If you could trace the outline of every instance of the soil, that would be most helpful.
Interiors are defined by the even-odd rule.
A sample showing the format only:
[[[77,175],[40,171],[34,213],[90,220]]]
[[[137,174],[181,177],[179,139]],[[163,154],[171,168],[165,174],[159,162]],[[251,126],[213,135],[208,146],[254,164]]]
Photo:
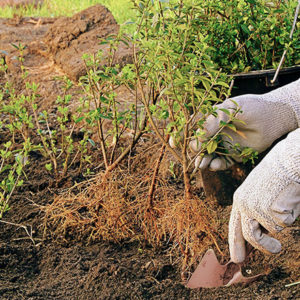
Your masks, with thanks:
[[[96,241],[89,243],[84,239],[79,241],[71,236],[66,239],[56,237],[44,232],[42,207],[52,202],[55,196],[78,180],[78,175],[72,175],[57,187],[53,186],[52,179],[42,165],[40,156],[33,153],[29,178],[13,197],[10,210],[3,220],[17,224],[23,224],[28,231],[32,230],[33,243],[24,228],[10,224],[0,223],[0,299],[165,299],[300,299],[300,285],[285,287],[285,285],[299,280],[300,255],[299,250],[300,235],[299,220],[290,228],[279,234],[284,250],[277,256],[267,256],[255,250],[251,253],[245,272],[252,275],[264,271],[268,274],[248,286],[238,285],[226,288],[191,290],[186,288],[181,281],[180,268],[176,257],[170,255],[164,246],[155,248],[145,245],[142,241],[128,240],[118,243]],[[20,67],[16,58],[17,51],[12,45],[22,44],[27,46],[24,55],[24,64],[29,72],[29,79],[39,83],[41,94],[39,100],[41,109],[52,107],[55,112],[55,101],[58,94],[62,94],[61,85],[54,79],[58,76],[67,75],[76,80],[84,71],[80,58],[86,49],[95,52],[101,48],[96,37],[104,37],[118,32],[118,26],[109,12],[101,6],[96,6],[69,18],[28,18],[0,19],[0,55],[6,60],[9,70],[7,76],[14,79],[17,87],[20,79]],[[222,202],[213,204],[220,217],[220,231],[226,231],[230,210],[232,186],[229,194],[222,193]],[[234,188],[244,178],[237,170],[223,172],[218,180],[229,185],[232,181]],[[130,49],[125,48],[119,53],[120,61],[128,61]],[[219,257],[224,264],[228,255],[227,244],[225,239],[221,245],[226,257]],[[119,90],[120,101],[130,101],[130,96],[123,90]],[[72,90],[75,101],[79,97],[76,85]],[[4,84],[7,78],[1,75],[0,84]],[[230,180],[234,173],[239,173],[234,179]],[[22,85],[17,92],[22,93]]]

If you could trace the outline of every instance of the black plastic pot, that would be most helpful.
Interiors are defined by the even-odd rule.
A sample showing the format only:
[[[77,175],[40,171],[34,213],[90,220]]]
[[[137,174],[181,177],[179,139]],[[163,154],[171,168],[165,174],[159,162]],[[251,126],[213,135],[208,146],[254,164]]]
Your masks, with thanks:
[[[234,79],[234,83],[232,91],[230,96],[234,96],[246,94],[262,94],[292,82],[300,78],[300,64],[299,66],[295,66],[281,69],[277,78],[276,82],[274,84],[270,83],[274,76],[276,70],[274,69],[257,71],[253,71],[246,73],[241,73],[233,75]]]

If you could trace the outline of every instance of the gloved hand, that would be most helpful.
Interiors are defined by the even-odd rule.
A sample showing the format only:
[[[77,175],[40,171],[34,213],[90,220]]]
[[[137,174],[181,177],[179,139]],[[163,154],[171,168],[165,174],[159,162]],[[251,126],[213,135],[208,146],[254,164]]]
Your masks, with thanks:
[[[237,118],[245,122],[245,124],[236,122],[234,124],[239,134],[227,128],[222,131],[232,136],[233,141],[224,135],[223,140],[234,144],[238,143],[243,147],[250,147],[259,152],[266,150],[274,141],[283,135],[300,127],[300,79],[268,93],[260,95],[249,94],[231,98],[238,104],[242,111],[236,115]],[[212,170],[225,170],[235,162],[226,160],[222,157],[215,158],[211,155],[205,155],[200,164],[201,169],[208,167]],[[222,111],[218,109],[218,117],[209,116],[204,125],[204,130],[207,132],[206,137],[208,138],[214,135],[219,129],[220,121],[227,122],[229,117]],[[201,142],[204,140],[196,139],[190,142],[190,148],[195,153],[199,152],[201,148]],[[236,108],[234,103],[229,99],[216,106],[219,108],[232,109]],[[225,147],[229,143],[224,143]],[[172,141],[169,143],[172,145]]]
[[[277,253],[281,251],[281,246],[280,242],[262,231],[262,225],[268,232],[273,233],[281,231],[284,227],[293,223],[300,214],[300,128],[287,135],[287,138],[278,143],[255,168],[237,190],[234,195],[233,204],[229,226],[229,245],[231,257],[234,262],[239,263],[243,261],[246,255],[245,244],[245,240],[249,242],[252,246],[268,253]]]

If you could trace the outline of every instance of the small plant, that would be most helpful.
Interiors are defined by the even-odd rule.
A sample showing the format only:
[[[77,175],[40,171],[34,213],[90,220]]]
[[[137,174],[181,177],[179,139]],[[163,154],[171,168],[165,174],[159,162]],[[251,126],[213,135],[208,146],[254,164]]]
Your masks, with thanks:
[[[30,132],[33,127],[32,117],[30,115],[27,108],[27,103],[28,99],[26,95],[17,95],[11,82],[7,82],[0,90],[0,110],[2,117],[0,124],[0,129],[2,132],[3,137],[0,146],[0,177],[0,220],[10,208],[10,200],[17,187],[20,187],[23,183],[23,178],[26,177],[25,168],[29,162],[29,152],[35,148],[31,141],[31,136]],[[1,71],[5,73],[7,70],[4,60],[2,60],[0,66]],[[22,76],[25,75],[25,69]]]
[[[17,59],[20,64],[20,67],[22,75],[22,79],[25,80],[28,75],[28,73],[24,65],[24,52],[27,47],[19,43],[18,45],[14,44],[11,45],[18,50],[18,55]]]
[[[138,110],[137,99],[137,94],[135,104],[129,104],[119,102],[117,98],[116,89],[124,84],[130,89],[135,86],[135,77],[129,66],[122,67],[115,63],[115,53],[120,42],[128,43],[118,37],[114,38],[110,37],[100,43],[109,45],[109,49],[107,57],[105,57],[105,65],[103,65],[103,55],[101,51],[94,55],[85,55],[83,58],[85,63],[87,75],[79,79],[84,92],[84,97],[81,98],[82,104],[79,109],[83,114],[80,120],[84,122],[84,128],[92,133],[96,128],[97,138],[103,158],[106,174],[118,165],[120,161],[130,153],[145,130],[146,126],[146,118],[141,118],[141,111]],[[87,140],[95,146],[95,141],[89,139]]]
[[[229,84],[230,78],[219,69],[210,56],[212,50],[205,35],[201,34],[198,27],[198,17],[203,9],[192,1],[174,1],[167,4],[161,1],[138,1],[135,5],[140,15],[139,22],[134,37],[134,70],[140,94],[152,128],[159,139],[182,165],[187,198],[190,197],[189,169],[190,164],[189,142],[194,139],[205,138],[204,123],[208,116],[217,114],[215,105],[229,96]],[[224,113],[228,115],[228,122],[221,121],[218,132],[211,138],[204,142],[198,155],[217,153],[226,156],[231,155],[222,143],[222,130],[226,127],[236,132],[233,122],[238,122],[236,116],[240,109],[235,102],[236,109],[231,111],[223,109]],[[166,139],[170,135],[176,143],[180,153],[170,147]],[[238,145],[232,145],[232,149],[237,153]],[[246,151],[239,151],[246,157]],[[247,152],[251,157],[251,150]]]
[[[227,128],[236,131],[234,123],[240,121],[235,117],[240,111],[239,105],[233,101],[236,108],[231,110],[221,109],[229,117],[227,122],[220,121],[219,129],[214,136],[205,140],[206,133],[204,127],[206,119],[211,115],[217,116],[217,104],[230,96],[229,82],[231,80],[214,61],[212,56],[213,50],[207,39],[206,35],[199,30],[199,17],[203,12],[203,8],[194,1],[145,1],[133,1],[139,14],[137,29],[133,36],[134,52],[134,63],[132,69],[135,75],[139,93],[152,130],[163,145],[176,159],[182,166],[182,171],[184,183],[184,198],[179,202],[185,207],[175,216],[168,216],[181,224],[175,234],[179,248],[184,258],[183,263],[183,270],[188,265],[192,255],[195,239],[197,225],[194,218],[197,199],[192,193],[190,168],[196,157],[202,156],[206,153],[228,157],[238,155],[245,160],[251,158],[255,155],[251,149],[242,149],[237,145],[224,145],[222,141],[223,129]],[[194,158],[190,152],[189,147],[190,140],[204,139],[201,149]],[[148,212],[145,221],[155,225],[155,207],[149,196]],[[208,225],[209,214],[198,220],[205,227],[216,246],[219,249],[214,238],[214,229]],[[178,150],[172,149],[168,142],[169,136],[174,140]],[[180,219],[184,219],[187,221],[182,223]]]
[[[52,161],[50,163],[46,163],[45,167],[49,172],[53,171],[57,179],[62,179],[66,176],[70,162],[70,158],[74,151],[74,145],[72,135],[76,125],[74,118],[69,118],[72,114],[69,109],[69,105],[72,97],[66,93],[72,87],[72,83],[69,79],[65,78],[64,79],[63,95],[57,97],[56,103],[57,105],[57,114],[56,118],[59,128],[53,130],[50,126],[49,119],[50,118],[49,113],[45,110],[39,113],[38,112],[38,108],[34,100],[37,86],[27,84],[28,90],[32,91],[31,98],[31,106],[34,117],[38,135],[40,136],[42,144],[42,153]],[[60,167],[62,163],[62,170],[59,171]],[[42,125],[47,128],[42,129]]]
[[[21,149],[17,149],[13,150],[14,146],[11,140],[1,145],[0,152],[0,157],[1,161],[0,166],[0,173],[1,177],[0,188],[0,220],[6,212],[10,209],[9,203],[11,198],[17,187],[20,187],[23,183],[22,177],[26,176],[24,169],[29,161],[29,153],[32,149],[32,145],[29,138],[23,144]]]
[[[27,84],[28,90],[31,91],[31,107],[35,122],[35,128],[37,133],[40,138],[41,142],[39,150],[46,159],[51,159],[45,163],[45,168],[49,173],[53,173],[57,182],[59,182],[66,177],[71,166],[78,160],[80,161],[79,167],[77,171],[78,175],[82,171],[83,167],[89,165],[91,162],[88,153],[88,146],[89,134],[84,128],[80,129],[79,124],[83,118],[80,108],[78,112],[71,110],[70,106],[72,98],[67,92],[72,88],[73,84],[68,78],[64,77],[62,80],[63,86],[63,94],[58,96],[56,101],[57,109],[56,115],[45,110],[39,112],[37,104],[35,102],[37,87],[38,86]],[[83,138],[75,142],[73,136],[76,131],[81,131]],[[53,127],[52,123],[56,123],[56,127]]]

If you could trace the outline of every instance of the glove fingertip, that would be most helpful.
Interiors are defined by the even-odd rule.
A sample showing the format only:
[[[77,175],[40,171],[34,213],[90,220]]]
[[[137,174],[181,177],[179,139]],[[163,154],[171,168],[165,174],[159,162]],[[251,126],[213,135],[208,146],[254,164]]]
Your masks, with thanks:
[[[242,233],[241,220],[241,216],[238,210],[234,207],[233,207],[230,218],[229,227],[229,235],[228,237],[231,260],[236,263],[240,263],[244,261],[246,257],[246,250],[245,241]]]
[[[268,244],[265,248],[267,251],[273,254],[277,254],[277,253],[281,252],[282,248],[281,244],[277,239],[270,237],[268,243]]]
[[[176,147],[176,142],[174,137],[172,135],[169,139],[169,144],[171,147],[171,148],[175,149]]]
[[[281,243],[276,239],[263,232],[262,233],[262,229],[260,225],[257,221],[246,216],[243,216],[242,227],[243,234],[246,240],[254,247],[264,252],[271,254],[276,254],[280,252],[281,250]]]
[[[211,161],[210,166],[211,167],[209,167],[211,171],[220,171],[225,170],[231,167],[234,163],[232,160],[228,160],[228,162],[225,158],[221,157],[218,157]]]
[[[189,144],[189,146],[190,150],[194,152],[195,153],[199,152],[201,149],[202,143],[198,141],[200,140],[197,139],[192,140]]]
[[[232,262],[237,263],[242,263],[246,258],[245,244],[242,244],[236,243],[232,246],[234,247],[230,247],[230,254]]]
[[[206,169],[208,167],[212,160],[212,156],[210,155],[205,155],[201,161],[199,168],[202,170]]]

